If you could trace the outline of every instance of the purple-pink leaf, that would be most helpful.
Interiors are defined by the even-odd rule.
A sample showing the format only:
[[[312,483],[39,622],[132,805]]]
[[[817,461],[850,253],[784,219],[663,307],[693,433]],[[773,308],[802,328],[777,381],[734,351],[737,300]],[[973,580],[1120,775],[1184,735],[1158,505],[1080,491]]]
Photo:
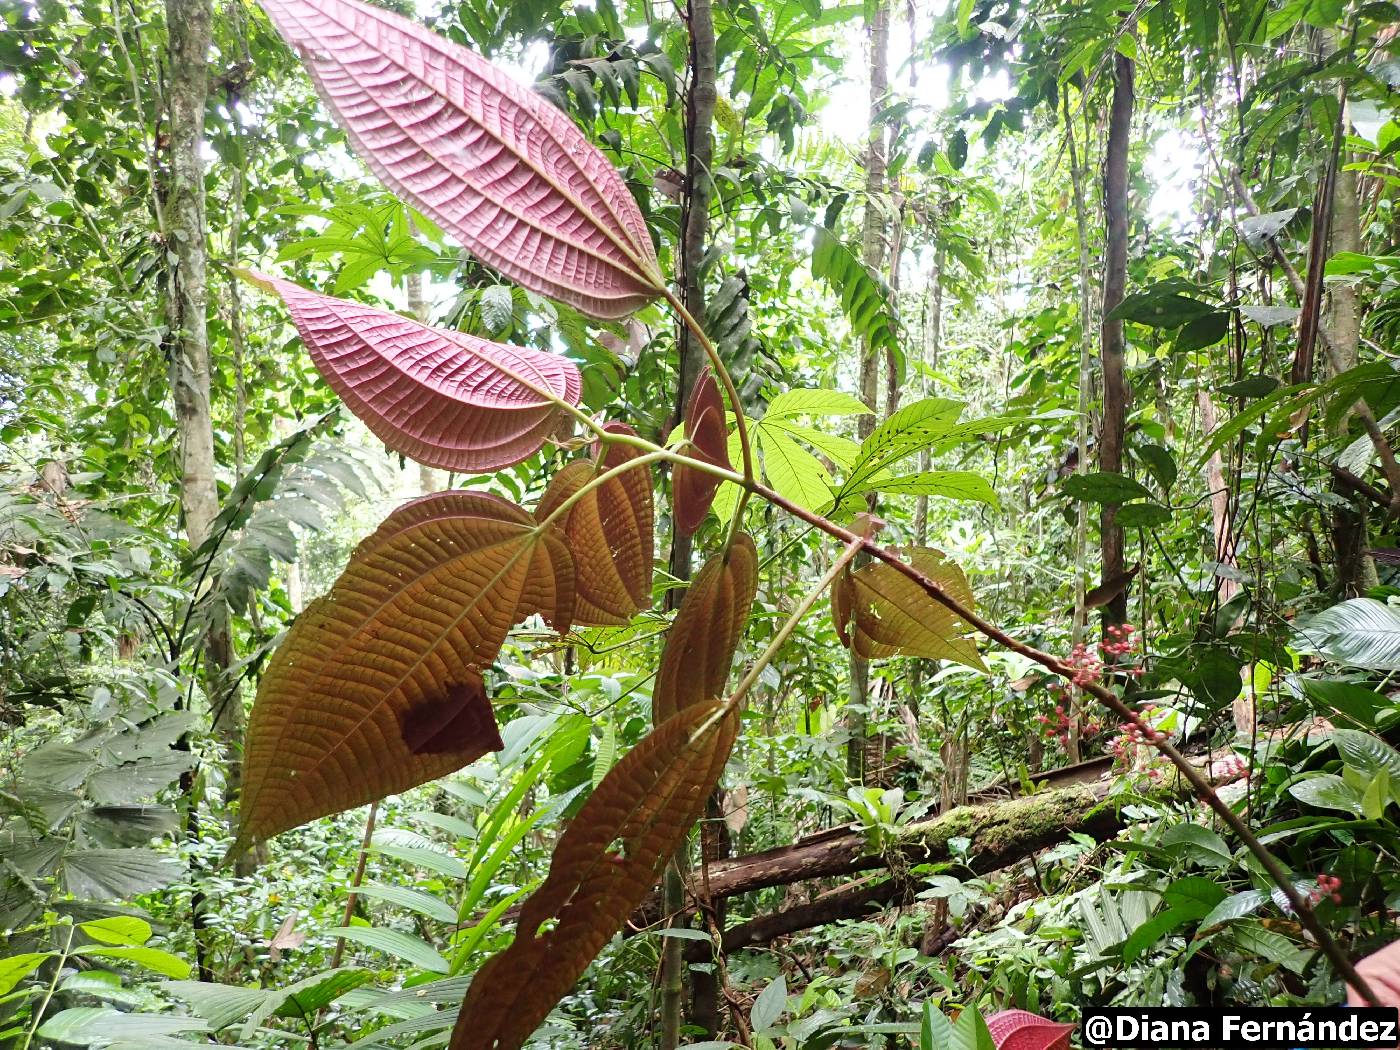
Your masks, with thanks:
[[[350,408],[389,447],[429,466],[464,472],[484,472],[517,463],[537,451],[552,434],[564,410],[542,392],[577,405],[581,388],[579,371],[567,358],[547,352],[495,343],[457,332],[430,328],[408,318],[364,305],[321,295],[281,279],[251,273],[250,279],[282,297],[318,370]]]
[[[370,167],[389,186],[454,235],[479,258],[527,288],[559,299],[598,319],[621,318],[662,293],[664,287],[645,222],[619,173],[566,115],[479,56],[391,12],[353,0],[261,0],[273,23],[300,55],[320,93]]]

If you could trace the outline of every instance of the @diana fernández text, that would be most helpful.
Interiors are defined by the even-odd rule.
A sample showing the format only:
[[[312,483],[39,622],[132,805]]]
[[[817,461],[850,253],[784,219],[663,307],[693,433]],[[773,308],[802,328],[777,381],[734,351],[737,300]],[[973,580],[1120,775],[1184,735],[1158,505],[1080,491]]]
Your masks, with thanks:
[[[1081,1039],[1086,1048],[1172,1047],[1231,1048],[1289,1048],[1295,1050],[1318,1048],[1370,1048],[1394,1050],[1400,1042],[1400,1019],[1395,1008],[1269,1008],[1216,1010],[1199,1008],[1090,1008],[1085,1009],[1081,1022]]]

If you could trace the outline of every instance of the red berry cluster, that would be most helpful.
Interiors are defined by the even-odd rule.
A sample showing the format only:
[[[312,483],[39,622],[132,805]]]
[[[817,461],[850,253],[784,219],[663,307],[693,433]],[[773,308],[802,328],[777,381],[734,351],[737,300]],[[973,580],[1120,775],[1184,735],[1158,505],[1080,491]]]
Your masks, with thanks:
[[[1140,678],[1143,673],[1142,667],[1124,667],[1124,658],[1138,651],[1138,641],[1134,626],[1130,624],[1109,626],[1106,632],[1107,638],[1098,644],[1096,648],[1080,643],[1073,647],[1068,662],[1074,672],[1072,679],[1074,685],[1081,687],[1096,683],[1101,679],[1105,666],[1105,657],[1113,664],[1115,673],[1125,673]]]
[[[1210,771],[1213,779],[1223,782],[1231,781],[1246,775],[1248,771],[1248,765],[1242,757],[1236,754],[1231,754],[1213,762]]]
[[[1310,903],[1316,904],[1325,897],[1329,897],[1334,904],[1341,904],[1340,890],[1342,885],[1342,880],[1338,877],[1326,874],[1318,874],[1317,879],[1317,887],[1309,892]]]

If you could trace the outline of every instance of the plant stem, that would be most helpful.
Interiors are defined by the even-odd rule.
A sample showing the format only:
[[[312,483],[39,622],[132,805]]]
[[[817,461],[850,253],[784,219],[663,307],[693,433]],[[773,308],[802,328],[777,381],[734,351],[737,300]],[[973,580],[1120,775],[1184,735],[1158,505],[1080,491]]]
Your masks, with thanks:
[[[357,890],[362,883],[367,863],[367,855],[374,831],[377,817],[378,802],[374,802],[369,808],[355,869],[352,875],[350,892],[347,898],[341,925],[348,927],[351,923],[358,897]],[[342,935],[336,941],[331,961],[331,969],[338,968],[341,964],[346,943],[346,938]]]
[[[1374,992],[1316,916],[1307,900],[1299,893],[1284,868],[1232,808],[1226,804],[1186,758],[1112,691],[1097,683],[1088,683],[1082,688],[1125,721],[1138,727],[1160,752],[1171,761],[1201,799],[1209,805],[1251,851],[1281,891],[1303,926],[1313,935],[1319,947],[1346,982],[1373,1006],[1381,1005]],[[1057,657],[1022,642],[987,621],[946,592],[942,586],[886,548],[797,505],[764,486],[756,485],[754,493],[848,544],[857,544],[874,558],[888,564],[969,625],[1003,647],[1028,658],[1072,683],[1076,670]]]
[[[47,988],[43,998],[35,1012],[32,1022],[26,1033],[23,1044],[16,1050],[28,1050],[55,992],[69,954],[74,933],[74,928],[70,923],[66,940],[52,979]]]

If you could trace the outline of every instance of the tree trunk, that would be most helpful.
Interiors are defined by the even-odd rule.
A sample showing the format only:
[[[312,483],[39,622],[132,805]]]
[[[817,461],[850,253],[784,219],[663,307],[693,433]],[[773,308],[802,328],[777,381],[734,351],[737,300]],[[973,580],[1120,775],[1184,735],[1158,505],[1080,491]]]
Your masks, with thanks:
[[[1103,416],[1099,447],[1099,468],[1106,473],[1122,473],[1128,392],[1124,371],[1124,323],[1109,316],[1122,300],[1126,289],[1128,238],[1128,183],[1129,149],[1134,106],[1134,63],[1120,52],[1115,55],[1115,75],[1105,159],[1104,188],[1104,209],[1106,221],[1106,244],[1101,332],[1101,354],[1103,377]],[[1124,571],[1124,533],[1116,523],[1117,504],[1104,504],[1101,517],[1102,580],[1120,579]],[[1121,624],[1127,620],[1128,587],[1105,604],[1103,618],[1105,625]]]
[[[1063,97],[1063,112],[1070,165],[1078,244],[1080,348],[1078,374],[1078,413],[1076,439],[1077,473],[1084,474],[1089,470],[1089,436],[1092,388],[1092,270],[1088,228],[1088,213],[1084,190],[1084,170],[1081,166],[1067,97]],[[1081,501],[1077,504],[1073,548],[1074,598],[1071,638],[1072,645],[1076,647],[1084,643],[1087,623],[1087,601],[1088,503]],[[1080,742],[1082,694],[1078,688],[1070,686],[1070,724],[1067,737],[1067,758],[1072,764],[1081,758]]]
[[[1374,562],[1367,554],[1367,515],[1363,504],[1348,501],[1332,510],[1331,530],[1339,597],[1353,597],[1363,594],[1378,583]],[[1334,375],[1357,366],[1360,332],[1360,305],[1357,290],[1343,281],[1328,287],[1327,340],[1330,345],[1329,366]],[[1330,247],[1323,256],[1345,252],[1362,253],[1356,173],[1340,162],[1334,173],[1330,214]],[[1342,440],[1348,432],[1349,414],[1340,421],[1331,438]]]
[[[424,295],[422,273],[412,272],[405,276],[407,306],[414,319],[423,324],[427,324],[429,320],[429,308]],[[440,472],[420,462],[418,466],[418,487],[421,495],[428,495],[441,490],[444,486]]]
[[[703,322],[705,315],[703,260],[708,233],[710,204],[712,196],[713,115],[717,97],[714,23],[711,0],[687,0],[690,75],[686,101],[686,170],[683,191],[679,281],[682,300],[690,314]],[[685,968],[680,937],[666,937],[662,944],[660,1050],[672,1050],[679,1045]],[[701,369],[703,350],[685,324],[678,328],[678,367],[674,419],[682,421],[695,380]],[[681,872],[687,855],[683,846],[665,872],[663,885],[667,912],[678,923],[683,922],[684,887]],[[711,974],[698,974],[693,980],[694,1004],[691,1013],[712,1020],[700,1022],[708,1026],[717,1023],[718,986]],[[692,540],[673,529],[668,562],[672,576],[687,581],[691,575]],[[667,591],[666,606],[672,610],[678,607],[683,594],[679,588]],[[736,414],[744,410],[740,404],[729,406]],[[722,911],[716,920],[723,924]]]
[[[865,159],[865,183],[866,197],[862,233],[862,262],[878,275],[884,257],[884,217],[880,202],[886,190],[887,154],[885,127],[878,119],[888,91],[888,61],[890,18],[889,0],[876,0],[868,22],[870,47],[869,134]],[[865,742],[869,696],[869,665],[852,651],[850,658],[849,712],[846,721],[849,737],[847,748],[847,775],[852,783],[863,783],[865,772]],[[874,431],[879,390],[879,354],[868,342],[862,342],[859,372],[860,398],[873,413],[859,417],[858,434],[863,441]],[[872,512],[876,498],[873,493],[867,499]],[[863,564],[867,559],[860,557],[856,564]]]
[[[219,509],[211,403],[211,364],[207,325],[207,252],[202,150],[208,79],[207,57],[212,35],[212,5],[206,0],[166,0],[169,39],[167,99],[170,138],[168,176],[163,209],[166,245],[175,258],[168,275],[166,350],[179,435],[182,509],[189,546],[196,550],[208,540]],[[243,710],[237,683],[225,680],[234,658],[226,608],[215,608],[204,643],[204,675],[215,735],[228,754],[226,800],[234,801],[240,788]]]

